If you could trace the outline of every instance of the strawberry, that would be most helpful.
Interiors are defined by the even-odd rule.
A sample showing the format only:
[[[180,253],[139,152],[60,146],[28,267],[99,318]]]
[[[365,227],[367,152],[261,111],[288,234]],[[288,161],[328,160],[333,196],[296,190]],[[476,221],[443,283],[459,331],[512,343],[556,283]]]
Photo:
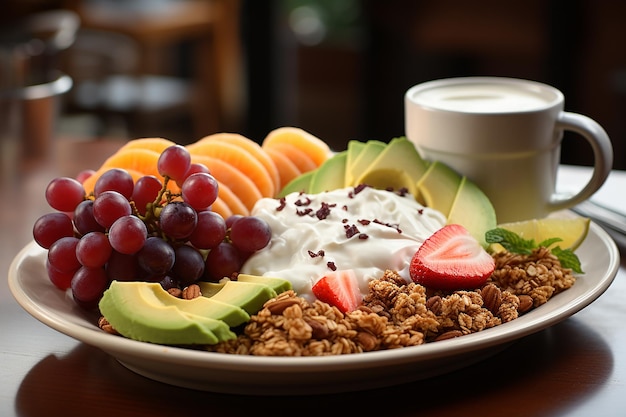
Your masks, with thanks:
[[[440,229],[427,239],[413,256],[410,266],[410,276],[413,281],[427,287],[446,290],[470,289],[477,288],[484,284],[495,269],[495,263],[492,257],[468,231],[465,227],[458,224],[449,224]]]
[[[355,310],[362,302],[362,295],[359,289],[355,272],[352,270],[339,270],[328,273],[315,283],[312,288],[313,294],[320,300],[336,307],[341,311],[345,313]]]

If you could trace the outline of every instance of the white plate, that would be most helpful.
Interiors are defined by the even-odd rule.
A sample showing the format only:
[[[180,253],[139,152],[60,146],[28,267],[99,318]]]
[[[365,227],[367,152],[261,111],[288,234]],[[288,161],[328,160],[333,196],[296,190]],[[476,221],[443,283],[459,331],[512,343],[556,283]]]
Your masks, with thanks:
[[[480,332],[453,339],[420,346],[358,354],[323,357],[253,357],[204,352],[139,342],[104,333],[95,325],[97,317],[89,315],[74,306],[67,293],[58,290],[49,282],[45,270],[45,252],[33,242],[25,247],[12,262],[9,273],[9,286],[18,303],[30,314],[48,326],[85,343],[98,347],[118,359],[124,366],[148,378],[179,386],[215,392],[268,395],[305,394],[336,392],[374,388],[423,379],[461,368],[484,359],[505,348],[515,340],[553,325],[581,310],[600,296],[611,284],[619,268],[619,252],[614,242],[605,231],[595,224],[591,224],[589,235],[577,252],[585,272],[570,289],[554,297],[546,304],[511,322]]]

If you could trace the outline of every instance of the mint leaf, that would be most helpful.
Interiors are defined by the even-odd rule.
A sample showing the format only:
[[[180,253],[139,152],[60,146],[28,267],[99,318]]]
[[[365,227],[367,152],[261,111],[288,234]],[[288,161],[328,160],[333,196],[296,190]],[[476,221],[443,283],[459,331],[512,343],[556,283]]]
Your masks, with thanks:
[[[537,246],[533,240],[526,240],[514,232],[501,228],[496,228],[486,232],[485,237],[487,243],[497,243],[503,246],[509,252],[521,254],[530,254],[532,251]]]
[[[491,244],[498,243],[511,253],[524,254],[526,255],[532,253],[532,250],[541,247],[548,247],[555,243],[563,240],[560,238],[553,238],[547,239],[541,242],[537,243],[532,239],[524,239],[516,233],[502,228],[488,230],[485,235],[486,242]],[[571,269],[577,273],[583,273],[579,259],[575,253],[569,249],[562,249],[558,246],[549,250],[560,260],[562,267]]]
[[[577,256],[572,250],[568,249],[562,249],[558,246],[550,250],[558,258],[561,263],[562,267],[571,269],[577,273],[584,273],[582,270],[579,258]]]

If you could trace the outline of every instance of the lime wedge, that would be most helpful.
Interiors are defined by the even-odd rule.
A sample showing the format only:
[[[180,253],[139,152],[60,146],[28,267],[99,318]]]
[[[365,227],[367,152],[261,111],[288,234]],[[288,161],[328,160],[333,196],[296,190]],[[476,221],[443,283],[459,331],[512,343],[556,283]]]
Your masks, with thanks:
[[[584,240],[588,234],[590,219],[584,217],[562,218],[555,218],[550,217],[546,218],[500,224],[498,227],[509,230],[516,233],[525,239],[532,239],[537,243],[552,238],[559,238],[563,240],[550,246],[559,246],[563,249],[567,249],[576,250]]]

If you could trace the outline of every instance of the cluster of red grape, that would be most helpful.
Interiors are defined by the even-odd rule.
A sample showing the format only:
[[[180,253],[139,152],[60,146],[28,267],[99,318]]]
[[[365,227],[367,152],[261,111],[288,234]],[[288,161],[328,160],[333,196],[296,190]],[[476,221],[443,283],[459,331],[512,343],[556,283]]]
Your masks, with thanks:
[[[70,288],[77,304],[87,309],[93,309],[112,280],[160,282],[165,289],[176,287],[183,288],[199,280],[216,281],[236,273],[251,254],[267,245],[271,237],[270,226],[259,217],[235,215],[227,219],[209,209],[218,196],[218,184],[205,165],[192,163],[186,147],[174,145],[164,150],[158,161],[158,172],[165,178],[163,182],[154,176],[143,176],[135,181],[126,170],[114,168],[106,171],[96,180],[93,193],[88,197],[79,178],[60,177],[53,179],[46,188],[45,197],[48,204],[56,211],[42,215],[35,223],[33,229],[34,240],[42,247],[48,250],[46,267],[49,278],[58,287],[64,290]],[[173,193],[168,187],[168,181],[174,181],[180,189],[180,193]]]

